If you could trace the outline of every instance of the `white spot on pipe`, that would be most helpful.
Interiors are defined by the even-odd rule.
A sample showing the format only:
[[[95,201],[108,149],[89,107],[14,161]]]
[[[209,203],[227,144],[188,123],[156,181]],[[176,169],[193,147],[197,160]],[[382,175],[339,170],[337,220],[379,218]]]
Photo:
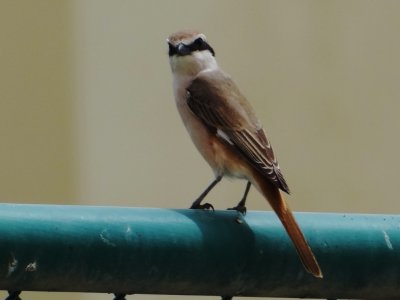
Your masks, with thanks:
[[[109,241],[111,240],[107,237],[108,233],[106,229],[104,230],[100,233],[100,237],[103,242],[108,245],[114,247],[116,247],[116,244],[111,241]]]
[[[16,270],[18,265],[18,261],[11,252],[11,260],[9,261],[7,273],[7,277],[8,277]]]
[[[37,265],[36,261],[33,262],[28,264],[25,269],[26,272],[35,272],[37,269]]]
[[[383,230],[383,233],[386,244],[389,249],[392,250],[394,249],[389,236],[385,230]]]

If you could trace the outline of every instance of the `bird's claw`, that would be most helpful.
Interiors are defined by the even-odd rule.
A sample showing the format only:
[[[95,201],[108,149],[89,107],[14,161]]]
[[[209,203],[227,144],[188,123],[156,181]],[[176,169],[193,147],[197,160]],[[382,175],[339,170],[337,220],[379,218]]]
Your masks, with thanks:
[[[235,210],[243,214],[244,215],[246,215],[247,211],[247,210],[246,206],[241,205],[237,205],[237,206],[230,208],[227,209],[230,210]]]
[[[194,204],[189,208],[191,209],[195,209],[210,210],[214,211],[214,208],[212,204],[208,203],[203,203],[205,204],[197,204],[199,205]]]

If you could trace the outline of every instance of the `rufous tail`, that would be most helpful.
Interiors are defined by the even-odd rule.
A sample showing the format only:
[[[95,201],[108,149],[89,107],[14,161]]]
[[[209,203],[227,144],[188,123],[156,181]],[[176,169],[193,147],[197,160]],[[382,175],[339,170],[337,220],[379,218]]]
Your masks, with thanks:
[[[293,243],[297,251],[301,261],[307,271],[318,278],[323,278],[323,274],[315,257],[296,221],[293,214],[288,206],[279,189],[268,180],[260,174],[255,174],[255,180],[254,184],[267,199],[273,209],[279,218]]]

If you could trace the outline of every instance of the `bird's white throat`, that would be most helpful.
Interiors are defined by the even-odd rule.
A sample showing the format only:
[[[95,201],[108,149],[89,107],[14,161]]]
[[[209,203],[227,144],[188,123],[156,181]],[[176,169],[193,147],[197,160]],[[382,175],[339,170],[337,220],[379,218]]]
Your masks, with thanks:
[[[205,70],[218,68],[218,66],[215,57],[208,51],[195,51],[189,55],[181,56],[174,56],[170,57],[170,64],[172,72],[175,76],[191,77],[195,77],[198,73]]]

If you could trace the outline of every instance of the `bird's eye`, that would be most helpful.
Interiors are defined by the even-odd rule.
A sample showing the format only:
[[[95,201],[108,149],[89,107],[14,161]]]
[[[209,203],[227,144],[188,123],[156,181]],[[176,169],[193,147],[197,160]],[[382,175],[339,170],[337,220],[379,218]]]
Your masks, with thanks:
[[[206,48],[207,43],[205,42],[203,38],[199,37],[192,42],[190,46],[193,51],[201,51],[206,49],[207,47]]]
[[[193,46],[196,46],[194,47],[201,49],[199,48],[203,48],[201,47],[204,46],[205,42],[202,38],[198,38],[193,42]]]

